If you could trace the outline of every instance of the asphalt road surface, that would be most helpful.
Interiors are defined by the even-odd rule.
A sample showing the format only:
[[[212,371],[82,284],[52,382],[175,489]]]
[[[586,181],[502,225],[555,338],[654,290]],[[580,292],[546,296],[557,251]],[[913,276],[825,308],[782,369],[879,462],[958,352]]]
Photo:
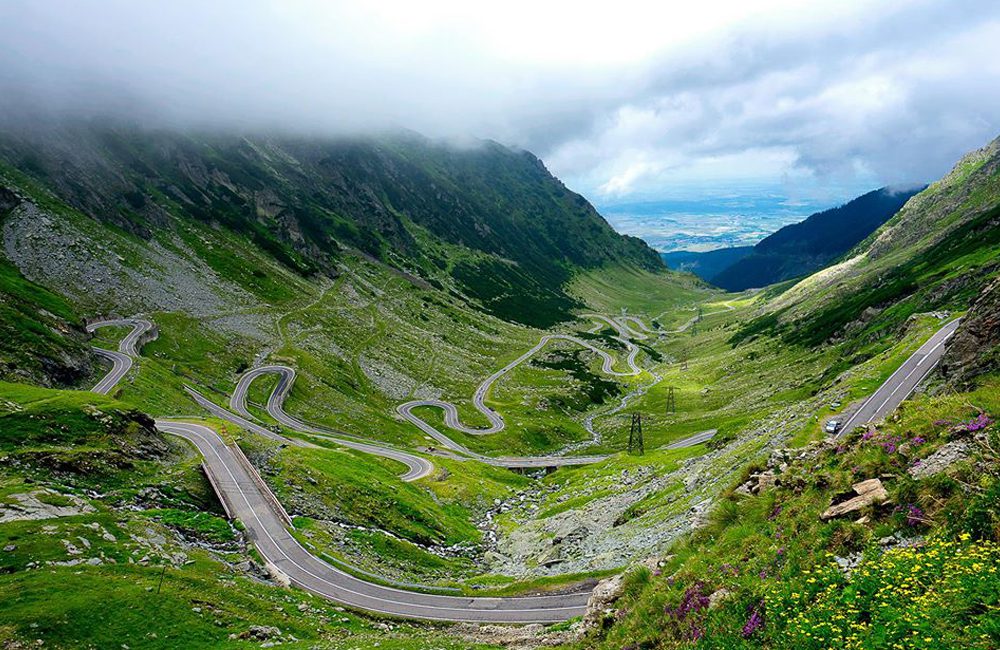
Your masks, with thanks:
[[[419,456],[380,445],[371,444],[327,434],[311,427],[301,428],[287,424],[278,418],[274,418],[291,428],[333,442],[339,445],[374,455],[389,458],[405,465],[407,470],[399,477],[405,481],[414,481],[429,475],[433,472],[434,466],[431,462]],[[310,447],[318,447],[312,443],[282,436],[268,428],[215,404],[191,387],[184,387],[195,401],[214,415],[252,432],[282,443]],[[239,402],[241,412],[249,415],[245,405],[245,392],[248,382],[243,388]],[[297,419],[289,418],[289,420],[298,423]],[[278,402],[278,411],[283,414]]]
[[[204,458],[206,470],[229,512],[243,523],[247,534],[262,557],[296,586],[345,605],[369,611],[401,617],[445,621],[510,623],[548,623],[561,621],[584,614],[589,592],[547,596],[490,598],[435,595],[402,590],[366,582],[324,562],[307,551],[288,531],[272,503],[273,495],[269,496],[217,434],[204,426],[158,419],[156,424],[161,431],[181,437],[195,445]]]
[[[840,436],[856,427],[881,420],[894,411],[914,390],[936,365],[944,353],[946,341],[952,336],[958,327],[961,319],[955,319],[942,327],[901,365],[862,405],[843,425],[835,438]]]
[[[665,446],[664,448],[669,450],[685,448],[706,442],[714,437],[717,433],[717,429],[712,429],[694,434],[686,438],[676,441]]]
[[[230,400],[230,409],[246,419],[254,418],[247,408],[247,393],[253,381],[266,374],[277,374],[279,379],[267,400],[266,411],[279,423],[293,430],[336,442],[349,447],[394,459],[406,464],[409,470],[404,476],[408,480],[414,480],[429,475],[433,470],[433,464],[426,459],[400,450],[346,438],[346,434],[335,435],[329,430],[316,427],[288,414],[283,408],[284,402],[295,380],[296,372],[290,366],[271,365],[258,367],[247,372],[239,380]],[[561,457],[549,456],[492,458],[474,452],[445,436],[416,416],[409,420],[425,431],[429,429],[438,434],[436,437],[447,449],[472,459],[499,467],[514,468],[538,468],[590,464],[604,460],[608,456],[589,456]],[[214,405],[218,416],[228,419],[225,414],[233,414]]]
[[[133,364],[133,359],[138,356],[138,341],[143,334],[153,329],[153,325],[150,321],[142,319],[118,319],[95,322],[87,326],[87,331],[91,333],[102,327],[115,326],[132,326],[133,328],[122,340],[117,351],[108,350],[96,347],[92,347],[96,353],[112,362],[112,369],[98,383],[91,391],[103,395],[108,394],[129,371]]]

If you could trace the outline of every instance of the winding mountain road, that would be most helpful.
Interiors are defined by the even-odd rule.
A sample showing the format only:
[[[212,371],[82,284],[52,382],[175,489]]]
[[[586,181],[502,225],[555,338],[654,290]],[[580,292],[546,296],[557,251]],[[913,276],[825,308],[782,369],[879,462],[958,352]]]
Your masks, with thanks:
[[[405,465],[407,470],[399,476],[401,480],[409,482],[428,476],[433,472],[434,466],[431,462],[419,456],[385,446],[361,442],[343,437],[331,435],[308,426],[293,418],[280,418],[274,418],[291,428],[358,451],[395,460]],[[245,407],[245,387],[239,411],[247,416],[238,414],[217,405],[190,386],[185,386],[186,390],[197,403],[214,415],[252,432],[284,444],[306,447],[317,448],[317,445],[294,438],[287,438],[251,420],[253,416],[249,414]],[[286,415],[281,408],[281,401],[277,401],[275,413]],[[289,421],[299,423],[301,427],[288,424]]]
[[[433,465],[424,458],[398,450],[344,438],[345,433],[340,436],[331,435],[330,431],[316,427],[288,414],[284,409],[284,402],[296,378],[296,371],[289,366],[271,365],[256,368],[245,373],[239,380],[230,400],[230,408],[244,419],[254,418],[247,408],[247,391],[255,379],[268,374],[278,374],[278,382],[270,394],[265,408],[269,415],[281,424],[291,429],[336,442],[360,450],[398,460],[407,465],[410,471],[403,476],[412,481],[423,477],[433,472]],[[490,457],[479,454],[452,440],[419,418],[414,418],[414,423],[453,452],[490,465],[509,468],[535,468],[590,464],[604,460],[608,456],[586,456],[564,457],[547,456],[529,457]],[[234,414],[213,404],[215,415],[228,419],[225,414]],[[278,435],[271,432],[272,437]]]
[[[104,395],[108,394],[130,370],[133,364],[133,359],[139,355],[138,344],[142,336],[154,328],[153,323],[145,319],[133,318],[131,319],[113,319],[98,321],[87,325],[86,330],[91,333],[102,327],[121,326],[129,326],[133,328],[119,343],[118,350],[114,351],[96,347],[92,348],[96,353],[112,362],[112,368],[90,391]]]
[[[201,425],[158,419],[156,424],[161,431],[184,438],[193,444],[203,456],[206,470],[231,516],[241,521],[260,556],[296,586],[342,604],[373,612],[402,617],[443,621],[510,623],[552,623],[583,615],[590,592],[528,597],[475,597],[447,596],[412,592],[367,582],[320,560],[301,545],[289,531],[266,488],[253,475],[215,432]]]
[[[425,406],[441,408],[444,412],[446,424],[453,429],[474,435],[485,435],[502,431],[505,427],[503,417],[485,405],[486,396],[494,383],[543,349],[552,340],[567,340],[592,351],[601,357],[603,372],[617,376],[633,376],[643,372],[634,361],[639,349],[626,338],[629,331],[611,318],[590,313],[586,317],[606,322],[620,333],[619,339],[629,350],[626,360],[629,371],[616,371],[614,358],[608,353],[577,337],[569,335],[546,335],[532,348],[481,382],[473,395],[473,404],[492,422],[486,429],[470,429],[461,423],[457,409],[453,404],[439,400],[414,400],[398,406],[396,410],[405,419],[452,452],[489,465],[513,469],[529,469],[593,464],[607,459],[608,455],[569,456],[491,457],[475,452],[454,440],[415,414],[412,409]],[[296,369],[282,365],[269,365],[252,369],[241,376],[230,399],[230,411],[221,408],[189,389],[199,402],[218,416],[240,424],[255,419],[248,409],[247,393],[252,383],[264,375],[277,374],[278,382],[268,397],[265,409],[275,421],[293,430],[330,440],[363,451],[395,459],[406,464],[409,470],[404,476],[406,480],[415,480],[433,472],[433,465],[425,459],[399,450],[348,439],[327,429],[319,428],[289,414],[284,409],[284,403],[296,378]],[[691,446],[711,439],[715,431],[699,433],[674,443],[680,446]],[[272,438],[278,435],[265,428]],[[229,416],[239,417],[242,422],[237,422]]]
[[[598,355],[602,361],[602,370],[605,374],[621,377],[641,375],[642,369],[635,363],[639,350],[628,338],[631,331],[628,327],[611,318],[595,314],[585,314],[584,317],[607,323],[619,333],[616,339],[625,345],[628,352],[625,361],[628,367],[626,371],[615,370],[615,359],[607,352],[576,336],[563,334],[543,335],[535,346],[489,376],[478,385],[472,397],[472,405],[488,419],[489,426],[482,428],[469,427],[462,423],[456,405],[442,400],[413,400],[400,405],[396,409],[399,415],[445,447],[453,451],[493,465],[514,468],[522,468],[590,464],[607,458],[607,456],[491,458],[475,453],[454,440],[414,413],[414,409],[425,407],[439,408],[443,411],[445,424],[452,429],[466,434],[479,436],[497,433],[504,430],[506,425],[502,416],[486,406],[485,401],[490,390],[497,381],[534,356],[552,341],[569,341]],[[639,338],[646,338],[644,334],[638,333]]]
[[[155,422],[160,431],[183,438],[193,444],[203,456],[205,471],[229,515],[241,521],[259,553],[275,572],[285,576],[291,584],[352,607],[395,616],[444,621],[511,623],[553,623],[584,614],[589,592],[542,596],[489,598],[450,596],[412,592],[368,582],[320,560],[303,547],[287,529],[291,521],[270,489],[237,450],[229,446],[213,430],[198,424],[161,419]],[[287,366],[273,365],[254,369],[242,375],[230,400],[231,411],[214,403],[190,386],[185,387],[191,397],[211,414],[280,443],[315,448],[312,442],[286,438],[257,422],[247,407],[247,391],[254,380],[268,373],[278,374],[278,383],[269,395],[266,410],[275,420],[286,427],[354,449],[396,460],[407,466],[402,480],[417,480],[434,470],[430,461],[407,452],[346,438],[309,424],[284,412],[283,405],[295,379],[295,370]],[[627,332],[617,328],[628,350],[627,371],[616,371],[614,357],[583,340],[569,335],[547,335],[532,349],[486,379],[477,389],[473,402],[486,414],[496,432],[504,429],[503,419],[483,403],[492,384],[554,340],[569,340],[600,355],[605,373],[621,376],[638,375],[642,370],[634,363],[638,348],[625,338]],[[121,342],[118,351],[99,350],[113,361],[113,368],[94,390],[108,393],[130,369],[142,336],[153,328],[153,324],[140,318],[101,321],[88,326],[91,332],[101,327],[130,325],[134,327]],[[558,458],[489,458],[475,453],[445,437],[414,415],[412,421],[452,450],[489,464],[507,467],[538,467],[589,463],[604,460],[604,456]],[[455,406],[441,402],[435,404],[452,413],[452,420],[462,429]],[[403,404],[401,413],[409,413]]]
[[[619,377],[634,376],[642,372],[635,362],[639,349],[624,338],[618,338],[627,345],[628,353],[626,363],[629,367],[629,371],[618,371],[614,369],[615,359],[611,355],[582,339],[571,335],[555,334],[543,336],[536,345],[482,381],[476,389],[472,398],[473,406],[489,420],[490,424],[487,428],[474,428],[464,425],[460,420],[457,409],[452,403],[439,400],[414,400],[400,405],[396,411],[412,422],[420,418],[411,413],[412,409],[419,407],[438,407],[444,412],[445,422],[448,427],[469,435],[487,435],[501,432],[505,427],[505,422],[500,415],[485,405],[485,400],[494,383],[523,363],[533,357],[552,341],[562,340],[571,342],[595,353],[602,359],[602,371],[606,374]]]
[[[604,323],[616,330],[619,339],[626,339],[645,340],[649,338],[646,334],[654,334],[655,330],[651,329],[639,318],[635,316],[625,315],[618,317],[611,317],[598,314],[589,313],[583,315],[583,317]],[[635,324],[634,328],[631,324]]]
[[[429,620],[491,623],[549,623],[562,621],[585,613],[589,592],[527,597],[471,597],[436,595],[403,590],[364,581],[319,559],[302,546],[288,530],[290,520],[273,493],[236,448],[228,446],[218,434],[203,425],[169,420],[156,420],[158,429],[191,442],[203,456],[205,471],[229,515],[242,522],[254,546],[275,573],[285,576],[290,584],[351,607],[394,616]],[[283,412],[282,405],[296,375],[288,366],[269,366],[253,370],[242,377],[230,402],[235,413],[214,404],[189,387],[187,392],[212,413],[282,443],[312,446],[310,442],[289,440],[256,423],[246,407],[246,392],[254,379],[268,372],[278,373],[280,380],[268,400],[268,412],[278,421],[294,429],[328,437],[347,446],[382,455],[396,450],[334,437]],[[945,343],[959,325],[957,320],[946,325],[917,350],[849,420],[848,425],[885,416],[900,403],[939,361]],[[109,391],[129,369],[141,336],[153,326],[149,321],[132,319],[95,323],[88,328],[131,324],[134,330],[120,343],[118,353],[106,352],[119,362],[94,390]],[[483,399],[491,383],[541,349],[546,342],[562,335],[553,335],[484,382]],[[715,433],[710,430],[671,444],[670,449],[704,442]],[[396,458],[407,465],[409,474],[429,469]],[[628,362],[637,375],[633,354]],[[404,456],[428,463],[419,457],[399,452]],[[498,417],[500,431],[504,422]]]

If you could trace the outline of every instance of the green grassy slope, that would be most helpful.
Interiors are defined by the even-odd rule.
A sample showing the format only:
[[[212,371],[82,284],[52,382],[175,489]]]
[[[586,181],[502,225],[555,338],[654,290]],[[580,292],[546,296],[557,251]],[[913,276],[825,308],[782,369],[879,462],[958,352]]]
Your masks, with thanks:
[[[918,399],[905,405],[899,417],[863,438],[856,434],[835,445],[817,448],[779,474],[778,487],[753,497],[731,493],[714,508],[709,524],[673,546],[658,570],[638,569],[630,573],[618,617],[577,646],[589,648],[655,647],[730,648],[992,648],[1000,639],[996,613],[1000,600],[1000,535],[998,431],[991,417],[1000,411],[1000,381],[994,376],[970,393]],[[819,514],[856,481],[881,476],[891,498],[884,506],[870,506],[850,517],[821,521]],[[968,456],[937,475],[914,478],[906,471],[923,463],[945,444],[967,444]],[[708,606],[709,596],[718,592],[718,605]],[[837,563],[856,567],[848,574]]]
[[[75,311],[63,298],[35,284],[26,281],[16,268],[0,257],[0,341],[0,378],[29,380],[50,385],[69,385],[78,384],[92,377],[95,363],[86,344],[87,336]]]
[[[0,643],[10,647],[42,645],[48,647],[241,648],[255,641],[248,633],[253,626],[277,626],[282,647],[306,648],[319,646],[333,648],[380,647],[412,649],[429,647],[454,648],[483,647],[450,637],[441,627],[393,623],[391,632],[380,628],[380,621],[347,612],[324,600],[263,583],[253,552],[238,541],[237,532],[225,519],[199,467],[200,460],[186,444],[152,432],[149,420],[118,401],[84,392],[57,391],[0,382],[0,511],[7,519],[0,527]],[[19,509],[26,495],[62,510],[61,515],[29,519]]]

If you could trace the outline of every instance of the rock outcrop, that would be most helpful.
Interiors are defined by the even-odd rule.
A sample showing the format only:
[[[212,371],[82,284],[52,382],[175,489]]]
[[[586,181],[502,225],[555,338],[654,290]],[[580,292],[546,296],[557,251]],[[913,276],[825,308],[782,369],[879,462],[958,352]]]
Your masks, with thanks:
[[[851,497],[844,501],[834,503],[820,515],[821,519],[826,520],[856,512],[868,506],[885,502],[888,498],[888,494],[880,480],[876,478],[860,482],[852,486],[855,496]]]
[[[929,456],[923,459],[909,468],[908,473],[914,478],[924,478],[941,473],[957,463],[967,459],[970,455],[973,448],[971,443],[965,440],[957,440],[946,443]]]
[[[968,388],[978,376],[997,369],[1000,362],[1000,278],[992,282],[982,291],[963,322],[947,345],[947,349],[941,363],[941,371],[951,385],[960,389]]]
[[[601,627],[605,619],[614,613],[612,606],[621,596],[624,588],[623,575],[619,574],[610,578],[600,581],[591,594],[587,604],[587,608],[583,624],[587,627]]]
[[[93,512],[94,508],[81,499],[72,495],[63,495],[51,490],[37,490],[32,492],[9,495],[6,503],[0,503],[0,524],[16,521],[35,520],[73,516]]]

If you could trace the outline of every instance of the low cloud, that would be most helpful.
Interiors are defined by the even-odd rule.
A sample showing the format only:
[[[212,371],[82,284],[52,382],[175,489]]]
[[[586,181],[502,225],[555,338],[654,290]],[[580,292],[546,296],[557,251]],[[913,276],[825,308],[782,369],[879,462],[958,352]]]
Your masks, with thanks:
[[[557,3],[251,2],[91,3],[10,1],[0,4],[0,106],[86,117],[110,113],[153,124],[210,128],[287,130],[310,133],[350,133],[405,126],[433,136],[491,138],[534,151],[574,188],[605,201],[745,183],[783,185],[794,196],[796,188],[859,187],[933,180],[965,151],[983,144],[1000,131],[1000,5],[992,1],[840,2],[704,2],[682,9],[669,3]]]

